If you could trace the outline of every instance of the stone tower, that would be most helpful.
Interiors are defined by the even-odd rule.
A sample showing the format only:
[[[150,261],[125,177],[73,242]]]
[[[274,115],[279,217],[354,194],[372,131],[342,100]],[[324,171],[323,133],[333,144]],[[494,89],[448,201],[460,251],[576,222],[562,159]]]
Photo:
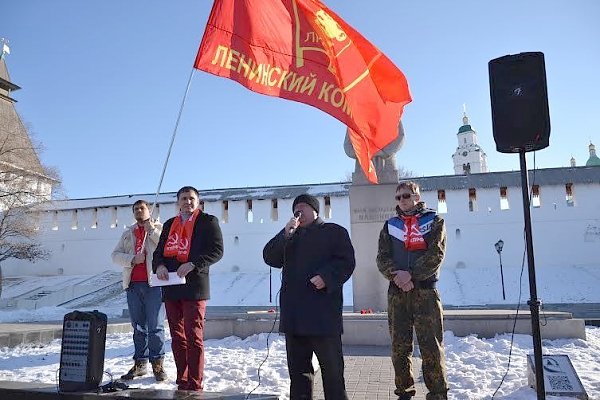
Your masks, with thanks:
[[[0,209],[5,209],[17,205],[51,199],[53,185],[57,183],[57,180],[47,175],[45,168],[43,167],[25,126],[15,108],[16,100],[11,97],[13,92],[21,88],[11,81],[5,61],[6,55],[10,53],[7,45],[3,40],[0,44],[1,51],[0,60],[0,194],[3,194],[2,199],[7,201],[11,200],[5,195],[19,193],[19,204],[0,204]]]
[[[479,145],[476,131],[474,131],[469,123],[469,120],[465,110],[463,117],[463,124],[459,129],[457,134],[458,146],[455,152],[452,156],[455,175],[465,175],[473,173],[483,173],[488,172],[487,157]]]

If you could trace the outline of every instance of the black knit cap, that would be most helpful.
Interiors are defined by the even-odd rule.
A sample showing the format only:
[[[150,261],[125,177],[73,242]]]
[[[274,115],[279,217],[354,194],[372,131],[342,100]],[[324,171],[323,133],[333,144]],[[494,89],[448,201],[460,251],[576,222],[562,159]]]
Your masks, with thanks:
[[[317,198],[308,194],[303,194],[298,196],[294,199],[292,207],[292,211],[293,211],[298,203],[304,203],[308,205],[312,208],[319,214],[319,202]]]

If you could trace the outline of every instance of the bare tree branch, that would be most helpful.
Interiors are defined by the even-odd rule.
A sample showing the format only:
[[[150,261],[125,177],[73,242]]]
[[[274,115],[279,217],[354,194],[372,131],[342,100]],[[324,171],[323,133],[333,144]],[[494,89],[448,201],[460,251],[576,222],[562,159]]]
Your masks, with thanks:
[[[52,188],[60,183],[60,178],[58,172],[41,164],[38,155],[41,146],[35,145],[30,138],[26,128],[15,113],[11,115],[5,106],[0,114],[0,262],[13,258],[33,262],[40,260],[48,259],[50,255],[49,251],[43,248],[36,240],[38,232],[38,213],[35,208],[41,203],[51,200]]]

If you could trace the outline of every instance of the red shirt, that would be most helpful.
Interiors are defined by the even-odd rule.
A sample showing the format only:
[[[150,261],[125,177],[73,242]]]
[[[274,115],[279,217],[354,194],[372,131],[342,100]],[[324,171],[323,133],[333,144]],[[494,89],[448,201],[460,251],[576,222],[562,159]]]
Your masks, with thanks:
[[[145,259],[144,257],[144,261],[135,265],[134,265],[131,276],[131,282],[148,282],[148,278]],[[142,247],[144,240],[145,234],[145,230],[143,226],[137,225],[134,230],[135,238],[135,254],[139,253]],[[145,255],[145,249],[144,252]]]

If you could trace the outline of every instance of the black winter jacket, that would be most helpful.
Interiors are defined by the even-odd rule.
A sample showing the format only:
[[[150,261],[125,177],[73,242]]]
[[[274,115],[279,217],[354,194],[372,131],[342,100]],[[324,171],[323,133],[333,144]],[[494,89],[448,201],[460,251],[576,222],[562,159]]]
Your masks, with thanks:
[[[298,228],[290,239],[285,238],[283,230],[267,243],[263,251],[263,256],[266,263],[275,268],[284,268],[280,295],[281,311],[280,332],[297,335],[312,335],[323,336],[340,334],[343,332],[342,311],[343,302],[342,293],[343,284],[349,279],[355,267],[355,257],[353,247],[346,229],[334,223],[324,223],[320,217],[306,228]],[[319,274],[327,286],[319,291],[309,280]]]
[[[205,300],[210,298],[209,267],[220,260],[223,255],[223,244],[222,233],[218,223],[218,219],[212,215],[200,212],[195,222],[188,261],[194,263],[196,267],[186,276],[186,284],[182,285],[163,286],[162,291],[163,300]],[[174,257],[164,257],[163,251],[174,217],[165,222],[157,247],[153,255],[153,270],[154,274],[159,265],[165,265],[169,272],[175,272],[182,263]]]

